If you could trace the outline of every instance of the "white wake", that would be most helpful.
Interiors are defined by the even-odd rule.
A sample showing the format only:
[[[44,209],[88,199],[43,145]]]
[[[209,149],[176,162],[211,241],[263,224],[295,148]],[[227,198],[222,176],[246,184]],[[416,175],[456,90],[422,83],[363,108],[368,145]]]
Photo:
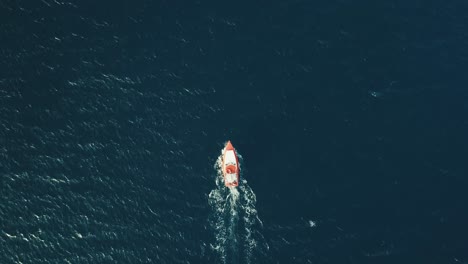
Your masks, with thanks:
[[[209,193],[209,203],[212,209],[212,214],[210,218],[210,224],[215,232],[215,243],[211,246],[221,260],[221,263],[251,263],[256,252],[267,250],[268,246],[260,232],[262,227],[262,223],[258,216],[255,206],[256,202],[256,195],[242,176],[242,169],[241,171],[239,187],[229,188],[225,186],[221,167],[222,163],[222,154],[218,158],[214,167],[216,171],[216,187]],[[239,161],[239,166],[242,166],[242,158],[238,153]]]

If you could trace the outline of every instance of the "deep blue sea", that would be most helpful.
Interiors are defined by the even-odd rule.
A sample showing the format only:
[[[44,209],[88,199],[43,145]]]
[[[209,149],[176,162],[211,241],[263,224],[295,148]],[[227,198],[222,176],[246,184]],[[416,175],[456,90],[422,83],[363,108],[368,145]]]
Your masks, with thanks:
[[[464,0],[443,1],[399,0],[182,1],[178,0],[132,1],[0,0],[0,263],[224,263],[315,263],[468,264],[468,2]],[[231,139],[241,158],[241,185],[235,189],[224,188],[219,169],[219,157],[226,141]]]

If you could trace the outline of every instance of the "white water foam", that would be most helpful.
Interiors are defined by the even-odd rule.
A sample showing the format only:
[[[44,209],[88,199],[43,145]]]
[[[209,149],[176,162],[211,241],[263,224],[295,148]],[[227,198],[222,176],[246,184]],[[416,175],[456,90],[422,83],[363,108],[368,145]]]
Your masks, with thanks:
[[[241,174],[241,179],[238,187],[229,188],[224,185],[222,169],[222,153],[218,158],[214,167],[216,171],[216,188],[211,191],[209,195],[209,203],[212,209],[212,215],[210,218],[210,224],[215,232],[215,243],[211,246],[221,260],[221,263],[251,263],[254,253],[269,248],[259,230],[262,226],[262,223],[258,216],[255,206],[256,202],[256,198],[255,194]],[[240,167],[242,163],[242,158],[238,153]]]

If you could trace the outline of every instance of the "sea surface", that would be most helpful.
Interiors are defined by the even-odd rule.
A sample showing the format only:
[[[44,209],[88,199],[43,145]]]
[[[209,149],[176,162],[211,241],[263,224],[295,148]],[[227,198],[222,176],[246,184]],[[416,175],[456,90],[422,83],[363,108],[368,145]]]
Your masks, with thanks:
[[[286,263],[421,263],[460,264],[468,262],[468,2],[463,0],[444,1],[400,0],[183,1],[177,0],[134,1],[0,0],[0,263]],[[218,162],[226,140],[231,140],[241,157],[241,182],[238,189],[224,188]]]

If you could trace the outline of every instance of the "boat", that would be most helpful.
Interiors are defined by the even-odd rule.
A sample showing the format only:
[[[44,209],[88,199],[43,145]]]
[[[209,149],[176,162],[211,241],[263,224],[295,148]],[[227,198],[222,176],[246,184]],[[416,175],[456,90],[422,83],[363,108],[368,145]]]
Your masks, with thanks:
[[[237,154],[235,149],[230,141],[228,141],[225,146],[224,151],[223,149],[222,168],[223,174],[226,187],[237,187],[239,183],[240,174],[240,170],[238,158]]]

